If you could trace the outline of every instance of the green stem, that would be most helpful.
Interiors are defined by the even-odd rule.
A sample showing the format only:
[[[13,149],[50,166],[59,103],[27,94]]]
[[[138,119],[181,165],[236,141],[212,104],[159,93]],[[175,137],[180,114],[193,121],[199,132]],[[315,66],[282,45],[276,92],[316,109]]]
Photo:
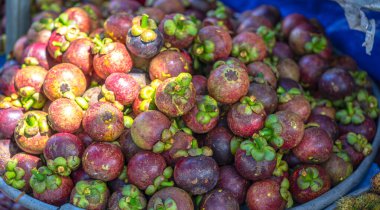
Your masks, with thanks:
[[[149,16],[147,14],[143,14],[141,20],[141,28],[147,28],[148,26],[148,22]]]

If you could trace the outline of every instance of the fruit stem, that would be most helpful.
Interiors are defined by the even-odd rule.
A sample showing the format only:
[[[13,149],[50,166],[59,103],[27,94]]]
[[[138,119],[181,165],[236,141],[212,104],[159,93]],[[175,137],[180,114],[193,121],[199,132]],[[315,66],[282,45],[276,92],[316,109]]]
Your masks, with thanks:
[[[147,14],[143,14],[141,20],[141,28],[147,28],[148,26],[148,22],[149,16]]]

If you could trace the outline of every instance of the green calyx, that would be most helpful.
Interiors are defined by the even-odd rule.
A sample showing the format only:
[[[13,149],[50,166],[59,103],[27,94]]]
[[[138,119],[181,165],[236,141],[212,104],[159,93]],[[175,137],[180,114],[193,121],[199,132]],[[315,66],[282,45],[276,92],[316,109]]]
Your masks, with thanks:
[[[81,161],[79,157],[77,156],[70,156],[66,158],[62,157],[58,157],[53,160],[47,160],[47,167],[52,171],[57,174],[61,176],[68,176],[70,175],[72,171],[76,170],[79,166]]]
[[[264,107],[262,103],[258,101],[255,100],[257,99],[253,96],[244,96],[240,101],[240,103],[237,108],[238,112],[244,115],[252,115],[253,113],[258,114],[259,114],[263,113]]]
[[[172,19],[169,19],[164,22],[164,33],[170,36],[175,36],[177,39],[182,40],[190,36],[194,37],[195,36],[197,35],[198,31],[197,25],[191,20],[187,18],[182,14],[176,13]]]
[[[148,209],[150,210],[178,210],[176,202],[171,198],[164,199],[157,197],[156,199],[155,197],[153,208]]]
[[[68,91],[65,90],[65,88],[61,88],[66,84],[62,84],[60,90],[63,98],[64,98],[70,99],[76,102],[76,104],[84,110],[87,110],[89,106],[88,101],[89,103],[89,99],[84,97],[76,97],[74,94],[74,93],[69,90],[71,88],[68,88]]]
[[[142,112],[150,110],[156,110],[157,108],[155,104],[155,98],[156,90],[158,87],[162,82],[161,80],[155,79],[148,85],[144,87],[140,90],[139,97],[141,100],[141,102],[138,108]]]
[[[121,210],[138,210],[145,209],[146,205],[146,200],[144,196],[141,192],[136,186],[130,184],[125,186],[124,186],[121,191],[121,192],[123,196],[119,201],[118,205]]]
[[[127,166],[124,166],[122,171],[118,178],[118,179],[123,181],[123,182],[127,184],[128,182],[127,171],[127,169],[128,171]]]
[[[327,46],[327,39],[322,35],[312,35],[312,37],[311,41],[307,42],[304,47],[305,51],[309,53],[315,53],[317,54],[323,51]]]
[[[281,124],[278,119],[278,117],[274,114],[272,114],[267,116],[264,127],[263,129],[259,131],[259,135],[266,139],[269,142],[274,146],[278,148],[279,148],[283,145],[284,141],[282,137],[281,138],[282,129],[283,129]]]
[[[174,186],[174,182],[170,180],[173,174],[173,168],[169,166],[170,167],[165,168],[162,175],[159,176],[154,179],[153,184],[150,185],[146,188],[145,193],[146,194],[150,196],[154,194],[156,191],[166,187],[169,187]]]
[[[312,95],[310,91],[305,91],[304,94],[304,96],[308,102],[309,102],[312,109],[318,106],[333,107],[333,103],[330,100],[322,98],[316,98]]]
[[[27,66],[38,66],[39,64],[39,60],[38,62],[37,58],[33,57],[26,57],[24,60],[24,64],[22,64],[22,68],[25,68]]]
[[[43,3],[41,6],[41,10],[44,11],[53,11],[57,13],[60,13],[61,11],[61,6],[59,4],[50,2],[48,3]]]
[[[231,139],[230,144],[230,146],[231,154],[235,155],[237,150],[239,149],[241,144],[243,141],[243,139],[237,136],[235,136]]]
[[[102,203],[106,200],[105,195],[107,191],[107,186],[104,182],[100,180],[96,180],[88,181],[83,180],[76,183],[75,189],[76,191],[73,198],[73,205],[74,205],[81,208],[87,208],[90,204],[94,204],[94,205]]]
[[[180,73],[177,77],[172,79],[165,87],[164,90],[165,93],[170,95],[172,99],[173,104],[177,105],[184,104],[188,103],[189,98],[191,97],[190,90],[190,89],[192,85],[192,78],[191,74],[187,73]]]
[[[356,85],[358,85],[360,87],[367,87],[371,85],[371,81],[370,81],[367,73],[368,72],[359,70],[357,71],[349,71],[349,72],[354,79]]]
[[[253,135],[252,140],[247,140],[243,141],[240,145],[240,149],[244,150],[245,151],[247,156],[252,156],[255,160],[259,162],[262,161],[270,161],[274,160],[276,156],[276,152],[273,147],[270,146],[264,138],[257,135]]]
[[[211,120],[212,119],[217,118],[219,115],[219,110],[218,105],[216,100],[211,97],[207,95],[204,95],[199,103],[197,103],[198,114],[197,112],[196,117],[197,122],[198,122],[204,125],[209,123]]]
[[[33,170],[32,168],[32,175],[30,181],[29,180],[31,188],[32,186],[33,191],[40,194],[45,192],[47,190],[54,190],[60,187],[62,183],[62,182],[61,178],[57,175],[52,172],[48,167],[44,166],[43,166],[38,169],[38,170],[34,168]]]
[[[6,167],[5,166],[6,171],[3,176],[5,182],[9,185],[16,189],[22,189],[26,184],[25,180],[24,179],[25,172],[22,168],[17,166],[18,162],[17,160],[11,160],[7,162]]]
[[[151,20],[147,14],[143,14],[142,16],[138,16],[133,19],[132,21],[133,25],[131,29],[130,28],[131,35],[137,37],[139,36],[141,41],[146,42],[150,42],[155,41],[158,35],[157,35],[156,31],[157,27],[156,23],[152,18]]]
[[[22,107],[21,101],[18,99],[19,97],[18,95],[13,93],[9,96],[5,97],[1,100],[0,101],[0,109],[5,109],[13,107],[20,108]]]
[[[170,149],[171,149],[173,144],[175,140],[173,138],[176,133],[180,131],[184,132],[190,135],[192,135],[192,133],[191,129],[188,128],[183,121],[178,119],[173,119],[171,125],[168,129],[164,129],[161,135],[161,140],[156,143],[153,147],[153,152],[157,153],[161,153]]]
[[[372,146],[364,136],[360,134],[356,134],[352,132],[348,132],[346,138],[347,138],[347,142],[358,152],[361,152],[363,155],[368,156],[372,151]]]
[[[54,21],[54,26],[55,28],[59,28],[67,26],[75,25],[75,22],[74,21],[69,19],[69,17],[67,13],[61,13]]]
[[[195,41],[191,49],[192,54],[197,58],[202,61],[205,62],[212,62],[214,58],[215,44],[213,41],[209,40],[205,40],[201,41],[198,35],[195,39]]]
[[[31,108],[36,109],[42,109],[45,104],[47,100],[45,96],[42,94],[36,91],[33,87],[27,86],[26,87],[20,88],[18,91],[18,95],[15,95],[11,96],[12,101],[11,99],[13,105],[17,107],[22,107],[26,110],[30,110]]]
[[[196,139],[193,139],[191,143],[191,145],[189,149],[185,150],[178,150],[173,156],[173,158],[186,157],[190,156],[192,157],[204,155],[202,156],[212,156],[213,154],[213,153],[212,149],[206,146],[204,146],[200,148]]]
[[[207,12],[207,16],[210,17],[215,17],[215,18],[223,20],[223,19],[227,19],[228,17],[226,7],[222,2],[218,1],[217,4],[217,6],[215,10],[211,10]]]
[[[108,44],[113,43],[113,40],[109,38],[107,38],[101,39],[99,35],[96,35],[92,40],[94,44],[94,47],[92,49],[92,54],[100,54],[102,55],[107,54],[108,51],[107,46]]]
[[[294,96],[297,96],[302,94],[301,90],[297,88],[291,88],[291,89],[287,91],[281,86],[279,86],[277,90],[277,93],[279,100],[280,103],[286,103],[290,101]]]
[[[39,32],[43,30],[47,30],[52,31],[54,29],[55,25],[54,20],[51,18],[42,18],[42,19],[38,21],[33,23],[31,27],[36,31]]]
[[[249,45],[245,43],[241,43],[243,44],[234,44],[232,48],[231,54],[232,56],[237,58],[246,64],[255,61],[259,58],[259,55],[256,48]]]
[[[115,94],[114,92],[107,89],[105,85],[102,85],[101,90],[101,91],[103,98],[100,99],[100,101],[109,102],[111,103],[121,111],[125,110],[124,109],[124,105],[122,105],[118,100],[117,102]]]
[[[286,178],[284,178],[281,183],[280,188],[280,192],[281,196],[287,203],[286,208],[288,208],[292,207],[294,203],[291,193],[289,192],[290,184],[288,179]]]
[[[257,30],[257,34],[262,37],[262,38],[264,41],[269,52],[271,53],[276,42],[276,35],[275,31],[272,30],[265,26],[260,26]]]
[[[283,176],[285,172],[287,172],[289,168],[287,162],[283,160],[282,159],[283,155],[282,153],[278,153],[276,156],[276,167],[273,173],[273,175],[277,177],[281,177]]]
[[[312,192],[317,192],[322,189],[323,185],[324,184],[322,179],[319,176],[319,170],[314,167],[308,167],[299,171],[299,176],[297,179],[297,183],[298,187],[302,190],[306,190],[306,189],[310,188]]]
[[[24,122],[21,127],[19,131],[20,135],[24,135],[27,137],[31,137],[37,135],[38,133],[43,134],[47,133],[49,131],[49,127],[48,125],[46,116],[41,117],[31,113],[29,113],[24,120]]]
[[[352,123],[358,125],[356,124],[360,124],[365,121],[365,116],[363,110],[357,105],[350,101],[345,104],[345,108],[338,111],[337,111],[335,116],[338,122],[345,125]]]
[[[83,5],[85,6],[82,6],[82,9],[86,11],[86,12],[93,21],[96,21],[98,18],[95,12],[91,7],[92,6],[87,5]]]
[[[368,93],[368,91],[364,89],[362,89],[358,91],[357,96],[357,100],[359,101],[361,108],[365,111],[366,115],[367,115],[373,119],[375,119],[378,117],[379,113],[378,102],[376,97]]]
[[[333,147],[333,151],[338,157],[342,159],[346,162],[349,163],[351,162],[351,158],[350,157],[347,153],[343,148],[343,146],[341,140],[337,140],[336,142],[335,140],[335,143]]]

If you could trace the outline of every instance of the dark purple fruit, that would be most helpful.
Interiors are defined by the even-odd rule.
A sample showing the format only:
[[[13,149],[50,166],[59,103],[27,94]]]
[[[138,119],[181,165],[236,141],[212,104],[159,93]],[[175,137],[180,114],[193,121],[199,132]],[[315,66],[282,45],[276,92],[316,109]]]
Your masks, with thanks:
[[[239,204],[234,196],[229,191],[221,189],[216,189],[210,192],[209,192],[205,195],[203,197],[200,204],[200,209],[217,210],[238,210],[240,209]]]
[[[354,81],[351,75],[346,71],[342,69],[336,68],[332,68],[323,73],[319,81],[319,90],[323,96],[330,99],[334,99],[334,100],[343,98],[346,96],[350,95],[354,89],[355,85]]]
[[[128,32],[126,41],[126,45],[129,51],[136,56],[144,58],[151,58],[158,54],[163,46],[164,40],[162,33],[159,31],[155,22],[153,19],[149,19],[149,15],[144,14],[141,16],[134,17],[132,21],[133,24],[131,28]]]
[[[220,165],[225,165],[233,163],[234,157],[231,151],[231,141],[233,137],[233,135],[228,128],[224,127],[216,127],[208,133],[206,138],[204,142],[205,146],[207,146],[212,149],[213,153],[213,157],[216,162]]]
[[[295,81],[299,81],[301,76],[300,68],[296,62],[293,59],[289,58],[283,58],[278,62],[277,66],[276,66],[279,73],[279,77],[282,78],[286,78],[291,79]]]
[[[199,195],[208,192],[213,189],[216,185],[218,180],[219,174],[219,168],[217,164],[213,158],[205,156],[197,156],[193,157],[187,157],[180,160],[176,163],[174,170],[174,179],[176,184],[181,188],[185,190],[194,195]]]
[[[313,114],[309,117],[308,122],[308,123],[313,124],[318,124],[319,126],[319,128],[323,129],[330,137],[333,141],[334,140],[339,137],[338,136],[339,133],[338,126],[334,120],[327,116],[317,114]]]
[[[127,130],[125,130],[121,135],[118,141],[119,141],[121,149],[125,157],[125,161],[126,159],[127,161],[133,156],[139,152],[143,150],[137,146],[133,141],[130,129]]]
[[[275,45],[273,49],[273,55],[276,56],[281,59],[289,58],[293,58],[294,56],[294,55],[291,49],[287,43],[276,41]]]
[[[372,151],[372,146],[364,136],[350,132],[342,136],[337,140],[336,139],[336,144],[342,148],[349,156],[352,163],[355,169],[358,165],[359,165],[364,158],[364,157],[369,155]]]
[[[377,130],[375,121],[372,119],[368,117],[365,117],[365,120],[360,124],[356,125],[352,123],[345,125],[339,124],[339,131],[340,135],[342,135],[351,132],[363,135],[369,142],[372,142],[374,137],[375,137],[376,131]]]
[[[258,35],[254,33],[250,32],[242,32],[233,38],[232,43],[233,44],[231,54],[233,56],[240,59],[242,61],[247,64],[255,61],[259,61],[263,60],[266,56],[267,50],[266,45],[263,39]]]
[[[301,79],[303,87],[306,87],[312,89],[316,89],[318,85],[318,82],[320,78],[325,71],[328,66],[328,65],[327,61],[318,55],[316,54],[312,54],[310,55],[306,55],[302,57],[299,61],[299,65],[301,74]]]
[[[242,204],[245,200],[247,190],[249,186],[249,181],[240,176],[233,165],[228,165],[220,168],[220,174],[217,186],[215,187],[230,191],[240,204]]]
[[[347,153],[343,151],[340,152],[334,152],[326,162],[322,165],[331,179],[331,182],[334,186],[338,184],[344,180],[353,173],[353,166]]]
[[[268,83],[272,88],[276,88],[277,86],[277,80],[276,76],[273,71],[271,67],[265,63],[260,61],[255,61],[257,62],[253,62],[248,65],[247,64],[247,68],[249,76],[253,77],[253,81],[255,81],[259,83]]]
[[[248,96],[253,96],[264,105],[265,112],[268,114],[272,113],[277,109],[278,99],[276,91],[269,85],[265,84],[253,83],[251,83],[249,89]]]
[[[0,139],[11,139],[12,136],[19,120],[22,119],[23,115],[23,113],[22,109],[16,108],[11,107],[11,108],[4,109],[0,109]]]

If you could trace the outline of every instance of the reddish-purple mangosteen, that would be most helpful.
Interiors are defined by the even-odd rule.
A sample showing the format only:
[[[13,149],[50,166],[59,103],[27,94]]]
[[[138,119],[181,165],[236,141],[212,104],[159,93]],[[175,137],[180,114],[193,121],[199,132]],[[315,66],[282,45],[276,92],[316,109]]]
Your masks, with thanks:
[[[45,94],[47,98],[53,101],[59,98],[66,97],[72,99],[76,97],[81,96],[85,92],[87,85],[85,76],[80,68],[72,64],[68,63],[62,63],[55,66],[49,70],[46,76],[45,80],[43,84],[43,89]]]
[[[248,93],[249,85],[249,78],[246,70],[236,65],[230,64],[226,64],[218,67],[212,71],[208,79],[208,91],[211,97],[212,97],[216,100],[221,103],[228,104],[232,104],[240,100],[240,98],[244,96]]]
[[[5,182],[9,185],[16,189],[24,191],[28,193],[31,192],[32,189],[29,183],[30,179],[32,175],[32,169],[40,167],[42,164],[42,162],[40,158],[35,156],[24,153],[20,153],[16,154],[5,163],[5,172],[3,176]]]
[[[181,116],[189,112],[194,106],[196,102],[196,93],[194,87],[192,83],[192,76],[188,73],[181,73],[176,77],[170,78],[162,82],[158,87],[156,91],[155,98],[155,103],[158,109],[165,114],[170,117],[176,117]]]
[[[331,186],[331,181],[329,176],[326,172],[321,166],[315,165],[302,165],[293,171],[290,177],[290,191],[295,201],[299,203],[305,203],[320,196],[329,190]]]
[[[327,133],[322,128],[316,127],[310,127],[304,130],[304,135],[301,141],[297,146],[292,149],[293,154],[300,160],[304,163],[316,163],[316,164],[324,162],[329,159],[332,153],[333,149],[333,141]]]
[[[124,125],[123,114],[120,110],[111,104],[107,102],[97,102],[88,108],[85,113],[83,117],[82,124],[84,131],[93,139],[97,141],[113,141],[117,139],[122,133],[124,129]]]
[[[81,69],[85,75],[91,75],[93,71],[93,56],[91,50],[93,48],[93,44],[89,38],[80,38],[71,42],[70,45],[64,53],[62,58],[62,62],[65,63],[70,63],[75,65]]]
[[[151,150],[156,143],[161,140],[162,136],[162,132],[170,127],[171,123],[169,119],[165,115],[158,111],[153,110],[147,111],[140,114],[135,118],[131,128],[131,134],[133,141],[136,145],[142,149],[147,150]]]
[[[207,95],[203,96],[197,96],[196,99],[196,105],[186,114],[182,117],[187,127],[189,127],[193,132],[198,133],[206,133],[208,132],[216,126],[218,121],[219,115],[219,110],[218,105],[216,100],[211,97]]]
[[[248,189],[246,201],[249,209],[252,210],[261,210],[284,209],[287,207],[291,207],[293,204],[292,196],[289,191],[290,184],[287,178],[286,178],[280,183],[270,179],[263,180],[256,182]]]
[[[133,17],[130,13],[124,12],[120,12],[114,14],[107,18],[104,24],[105,35],[115,41],[122,43],[126,43],[126,35],[132,26],[132,21]]]
[[[203,196],[203,197],[200,204],[200,209],[217,210],[238,210],[240,209],[239,204],[235,197],[232,194],[232,193],[227,190],[221,189],[214,189],[213,191],[209,192]]]
[[[24,114],[23,118],[19,121],[14,133],[14,138],[18,146],[24,151],[31,154],[41,154],[46,146],[46,143],[51,135],[52,131],[48,125],[47,118],[47,113],[40,111],[29,111]]]
[[[111,73],[113,74],[109,75],[105,81],[104,85],[102,87],[102,94],[105,98],[109,102],[113,103],[117,101],[118,102],[122,105],[131,105],[136,98],[139,94],[140,87],[134,78],[128,74],[122,73]]]
[[[30,181],[30,184],[33,190],[33,197],[43,202],[53,205],[60,206],[68,202],[70,197],[70,194],[74,186],[73,181],[68,177],[60,176],[55,174],[49,169],[45,165],[37,169],[35,168],[31,170],[32,174]]]
[[[81,125],[83,117],[83,111],[80,105],[78,105],[76,101],[70,99],[64,98],[59,98],[51,103],[48,109],[48,119],[50,127],[54,130],[58,132],[73,133],[77,131],[81,128]]]
[[[150,78],[152,81],[156,79],[162,80],[163,81],[168,78],[175,77],[177,77],[180,73],[184,73],[186,72],[191,74],[192,72],[191,62],[184,56],[184,54],[175,50],[166,50],[162,52],[161,52],[151,60],[149,67],[149,74]]]
[[[201,29],[195,39],[194,44],[192,48],[192,54],[197,58],[203,62],[210,63],[220,59],[228,57],[232,49],[232,40],[230,34],[222,28],[217,26],[206,26]]]
[[[114,179],[118,177],[122,171],[124,164],[124,157],[120,148],[120,147],[112,143],[106,142],[96,142],[87,147],[83,154],[82,159],[82,163],[84,171],[92,178],[97,179],[104,181],[109,181]]]
[[[127,209],[137,209],[135,210],[145,209],[147,204],[147,201],[144,195],[135,185],[129,184],[124,186],[120,189],[112,194],[108,201],[108,209],[120,210]]]
[[[264,127],[264,123],[265,121],[266,115],[263,104],[260,102],[258,102],[254,96],[248,97],[246,96],[241,99],[240,102],[234,104],[229,111],[227,117],[228,125],[231,130],[235,135],[243,137],[250,137]]]
[[[118,42],[112,42],[112,40],[108,38],[104,38],[102,41],[98,36],[93,39],[95,46],[92,51],[94,53],[93,66],[95,72],[101,79],[105,80],[110,74],[115,73],[127,73],[131,71],[133,62],[131,57],[127,50],[123,44]]]
[[[227,165],[220,168],[220,174],[217,186],[215,187],[220,188],[226,190],[232,193],[232,196],[234,196],[240,204],[244,203],[249,185],[249,181],[240,176],[233,165]]]

